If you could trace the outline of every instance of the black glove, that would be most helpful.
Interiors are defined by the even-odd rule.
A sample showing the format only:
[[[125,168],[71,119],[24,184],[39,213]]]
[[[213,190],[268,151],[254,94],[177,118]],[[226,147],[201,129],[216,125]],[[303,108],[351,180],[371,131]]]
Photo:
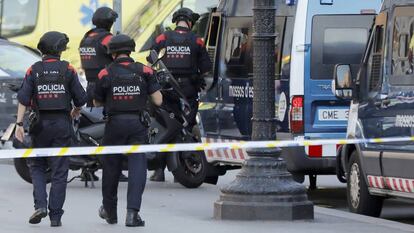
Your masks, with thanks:
[[[193,77],[192,75],[192,82],[193,84],[196,88],[198,92],[199,92],[205,88],[206,87],[206,83],[203,77],[203,76],[198,75],[194,75]]]
[[[168,81],[167,82],[168,78],[168,74],[166,72],[162,71],[158,71],[156,75],[157,79],[157,80],[162,87],[165,87],[167,85]]]
[[[197,88],[198,86],[198,91],[204,90],[206,86],[206,83],[203,77],[199,77],[198,85]]]

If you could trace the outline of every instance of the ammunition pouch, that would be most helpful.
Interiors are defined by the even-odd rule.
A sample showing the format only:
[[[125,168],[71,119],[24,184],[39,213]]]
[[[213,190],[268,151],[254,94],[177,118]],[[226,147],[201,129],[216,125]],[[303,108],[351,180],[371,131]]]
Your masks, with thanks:
[[[42,125],[40,121],[39,111],[31,111],[28,118],[29,120],[29,134],[32,135],[40,133],[42,130]]]
[[[141,111],[139,115],[140,119],[140,121],[144,127],[149,128],[151,124],[151,118],[150,114],[146,111]]]

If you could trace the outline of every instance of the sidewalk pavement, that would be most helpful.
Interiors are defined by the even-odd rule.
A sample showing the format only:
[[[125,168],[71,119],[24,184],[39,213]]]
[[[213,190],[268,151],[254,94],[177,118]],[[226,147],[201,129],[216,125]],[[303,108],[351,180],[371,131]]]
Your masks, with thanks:
[[[146,228],[125,228],[124,223],[125,217],[126,183],[121,183],[119,188],[118,225],[108,225],[96,215],[101,202],[100,182],[96,183],[97,189],[83,188],[83,182],[75,181],[68,186],[67,199],[65,205],[65,213],[62,220],[64,226],[59,229],[49,227],[49,219],[44,219],[40,225],[29,225],[27,221],[32,212],[32,187],[20,179],[15,172],[13,166],[7,165],[0,165],[0,233],[15,233],[32,232],[36,233],[59,232],[65,233],[122,232],[145,232],[156,233],[161,232],[176,233],[210,233],[233,232],[241,233],[276,232],[291,233],[295,232],[318,233],[328,232],[345,233],[355,233],[360,232],[369,233],[414,232],[414,226],[381,219],[357,215],[337,210],[315,207],[315,219],[303,221],[223,221],[213,219],[213,203],[219,198],[219,187],[211,185],[204,185],[197,189],[187,189],[178,184],[172,183],[172,177],[168,175],[168,181],[164,183],[148,182],[144,197],[141,215],[146,222]],[[222,179],[227,182],[233,179],[234,173],[231,173]],[[71,176],[77,173],[71,172]]]

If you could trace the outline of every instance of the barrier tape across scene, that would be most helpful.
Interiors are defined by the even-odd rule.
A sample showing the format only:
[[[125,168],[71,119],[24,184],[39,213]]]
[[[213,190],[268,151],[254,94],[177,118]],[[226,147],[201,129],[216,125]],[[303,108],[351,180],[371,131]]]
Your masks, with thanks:
[[[169,144],[156,144],[134,145],[112,146],[78,147],[43,148],[13,149],[8,149],[0,150],[0,159],[20,158],[43,157],[63,156],[86,155],[124,154],[142,153],[165,152],[199,151],[226,149],[243,149],[266,148],[282,148],[289,147],[327,145],[363,144],[376,143],[403,142],[414,142],[414,137],[391,137],[389,138],[359,139],[347,139],[303,140],[287,140],[265,141],[245,141],[231,142],[209,143],[191,143]]]

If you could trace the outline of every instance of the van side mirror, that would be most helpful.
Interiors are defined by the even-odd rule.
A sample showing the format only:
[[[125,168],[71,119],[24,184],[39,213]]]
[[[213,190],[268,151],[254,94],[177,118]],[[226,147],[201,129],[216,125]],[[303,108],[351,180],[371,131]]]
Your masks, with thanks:
[[[338,64],[335,66],[334,73],[334,77],[333,90],[336,97],[343,99],[351,99],[353,90],[351,69],[350,65],[346,64]]]

